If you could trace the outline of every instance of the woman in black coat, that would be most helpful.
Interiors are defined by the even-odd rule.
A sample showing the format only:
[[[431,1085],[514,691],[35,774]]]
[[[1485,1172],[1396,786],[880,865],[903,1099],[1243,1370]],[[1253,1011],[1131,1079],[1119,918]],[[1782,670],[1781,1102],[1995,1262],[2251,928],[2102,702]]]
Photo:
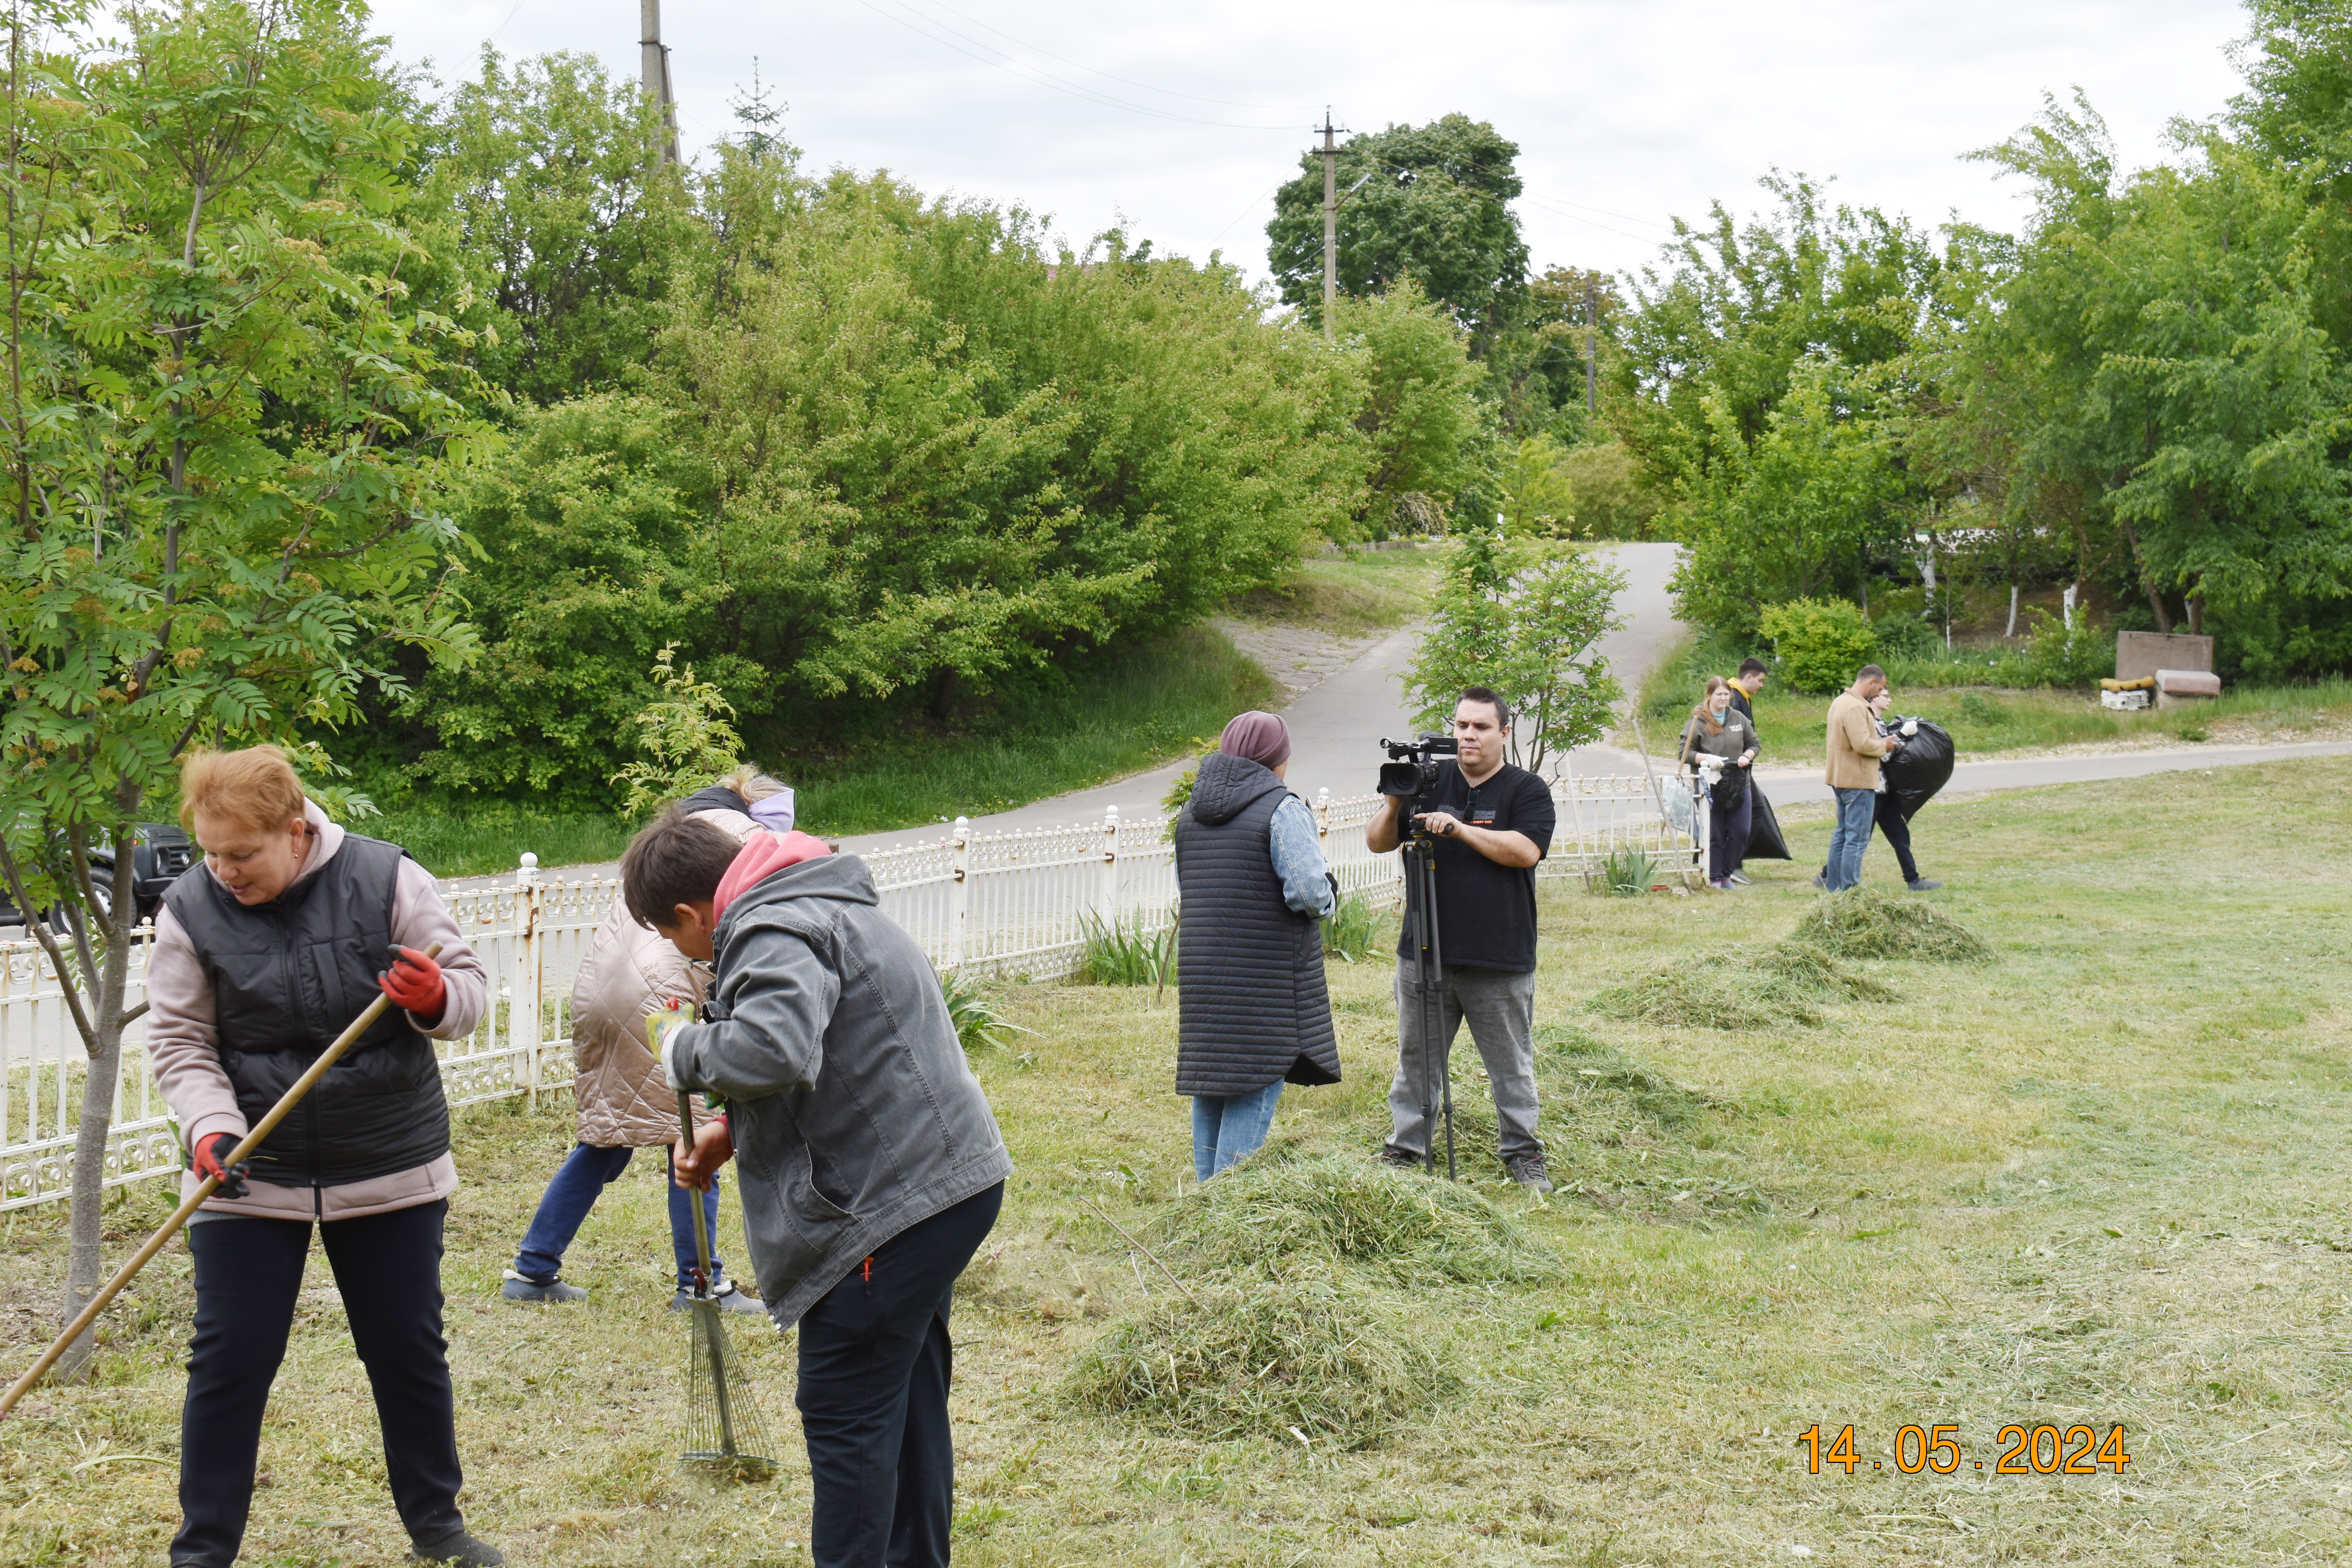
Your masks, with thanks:
[[[1195,1175],[1203,1183],[1265,1143],[1284,1082],[1315,1085],[1339,1082],[1340,1068],[1325,978],[1320,921],[1337,904],[1337,886],[1322,854],[1312,813],[1283,783],[1290,749],[1286,725],[1275,714],[1252,710],[1228,723],[1216,752],[1204,759],[1174,832],[1180,900],[1179,942],[1180,1043],[1176,1089],[1193,1099]]]

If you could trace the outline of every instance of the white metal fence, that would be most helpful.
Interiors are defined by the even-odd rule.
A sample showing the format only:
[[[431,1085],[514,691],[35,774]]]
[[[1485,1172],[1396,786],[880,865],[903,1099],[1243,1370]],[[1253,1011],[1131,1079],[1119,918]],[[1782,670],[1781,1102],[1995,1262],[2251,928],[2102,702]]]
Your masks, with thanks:
[[[1091,932],[1100,925],[1163,931],[1172,919],[1176,888],[1171,847],[1161,818],[1122,821],[1114,810],[1099,824],[1008,834],[975,835],[961,818],[945,838],[867,855],[887,912],[913,935],[938,967],[984,976],[1066,977],[1078,970]],[[541,880],[529,854],[511,886],[444,890],[444,900],[488,972],[492,1003],[473,1036],[442,1046],[445,1087],[453,1105],[570,1090],[568,997],[587,943],[619,890],[614,879]],[[66,1197],[87,1061],[46,952],[31,941],[0,943],[0,1211]],[[1704,873],[1705,795],[1671,778],[1570,777],[1553,784],[1560,821],[1540,877],[1594,876],[1609,856],[1637,849],[1664,875]],[[173,1173],[182,1157],[169,1114],[150,1074],[141,1022],[127,1030],[104,1173],[108,1187]],[[1370,853],[1362,834],[1379,797],[1325,798],[1314,803],[1322,844],[1343,892],[1392,903],[1402,888],[1394,853]],[[131,968],[130,1005],[141,1003],[149,931],[143,927]]]

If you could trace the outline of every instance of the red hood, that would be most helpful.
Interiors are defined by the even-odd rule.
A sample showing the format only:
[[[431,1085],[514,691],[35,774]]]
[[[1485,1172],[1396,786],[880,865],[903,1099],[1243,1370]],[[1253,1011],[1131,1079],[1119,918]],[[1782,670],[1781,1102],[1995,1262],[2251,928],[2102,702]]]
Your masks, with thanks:
[[[747,835],[742,848],[723,877],[714,896],[713,921],[723,918],[730,904],[746,890],[776,871],[802,862],[829,855],[832,851],[824,841],[795,829],[781,837],[762,830]]]

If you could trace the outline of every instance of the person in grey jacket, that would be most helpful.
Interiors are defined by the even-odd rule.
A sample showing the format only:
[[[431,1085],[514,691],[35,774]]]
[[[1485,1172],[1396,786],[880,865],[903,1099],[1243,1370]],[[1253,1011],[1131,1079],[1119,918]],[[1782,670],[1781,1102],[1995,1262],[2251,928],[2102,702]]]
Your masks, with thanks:
[[[1320,1086],[1341,1080],[1318,922],[1336,907],[1337,893],[1307,806],[1282,783],[1291,747],[1286,727],[1278,715],[1253,710],[1226,725],[1217,752],[1203,759],[1173,833],[1180,894],[1178,1092],[1192,1097],[1195,1175],[1203,1183],[1264,1145],[1285,1082]]]
[[[1012,1163],[984,1095],[965,1061],[935,973],[914,941],[883,912],[866,864],[803,833],[733,835],[674,809],[636,836],[622,860],[623,891],[632,916],[715,972],[701,1021],[660,1025],[662,1072],[674,1091],[701,1091],[724,1109],[673,1155],[678,1182],[698,1188],[730,1157],[742,1161],[739,1188],[751,1259],[761,1298],[779,1327],[799,1326],[797,1394],[813,1478],[812,1556],[819,1568],[927,1567],[949,1562],[953,1456],[947,1403],[953,1359],[948,1321],[954,1283],[993,1225]]]

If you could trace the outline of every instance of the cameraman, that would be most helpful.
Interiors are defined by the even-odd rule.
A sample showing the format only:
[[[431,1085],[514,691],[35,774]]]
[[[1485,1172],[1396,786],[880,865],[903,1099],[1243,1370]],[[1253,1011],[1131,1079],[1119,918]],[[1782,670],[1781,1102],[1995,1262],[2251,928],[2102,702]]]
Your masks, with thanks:
[[[1538,1103],[1531,1050],[1537,931],[1535,868],[1547,853],[1557,818],[1550,791],[1537,775],[1506,763],[1511,713],[1501,697],[1486,687],[1464,689],[1452,720],[1459,760],[1440,761],[1435,785],[1412,802],[1414,821],[1435,839],[1436,911],[1443,968],[1441,1038],[1423,1040],[1420,1009],[1412,1004],[1408,963],[1400,963],[1397,984],[1402,1053],[1390,1097],[1393,1131],[1380,1158],[1406,1169],[1424,1162],[1432,1133],[1422,1100],[1424,1052],[1433,1050],[1430,1082],[1447,1071],[1453,1037],[1465,1017],[1489,1077],[1497,1114],[1499,1153],[1510,1180],[1541,1193],[1551,1190],[1537,1131]],[[1376,853],[1397,848],[1405,832],[1406,799],[1389,795],[1366,827],[1368,847]],[[1400,941],[1400,959],[1411,960],[1409,930]]]

